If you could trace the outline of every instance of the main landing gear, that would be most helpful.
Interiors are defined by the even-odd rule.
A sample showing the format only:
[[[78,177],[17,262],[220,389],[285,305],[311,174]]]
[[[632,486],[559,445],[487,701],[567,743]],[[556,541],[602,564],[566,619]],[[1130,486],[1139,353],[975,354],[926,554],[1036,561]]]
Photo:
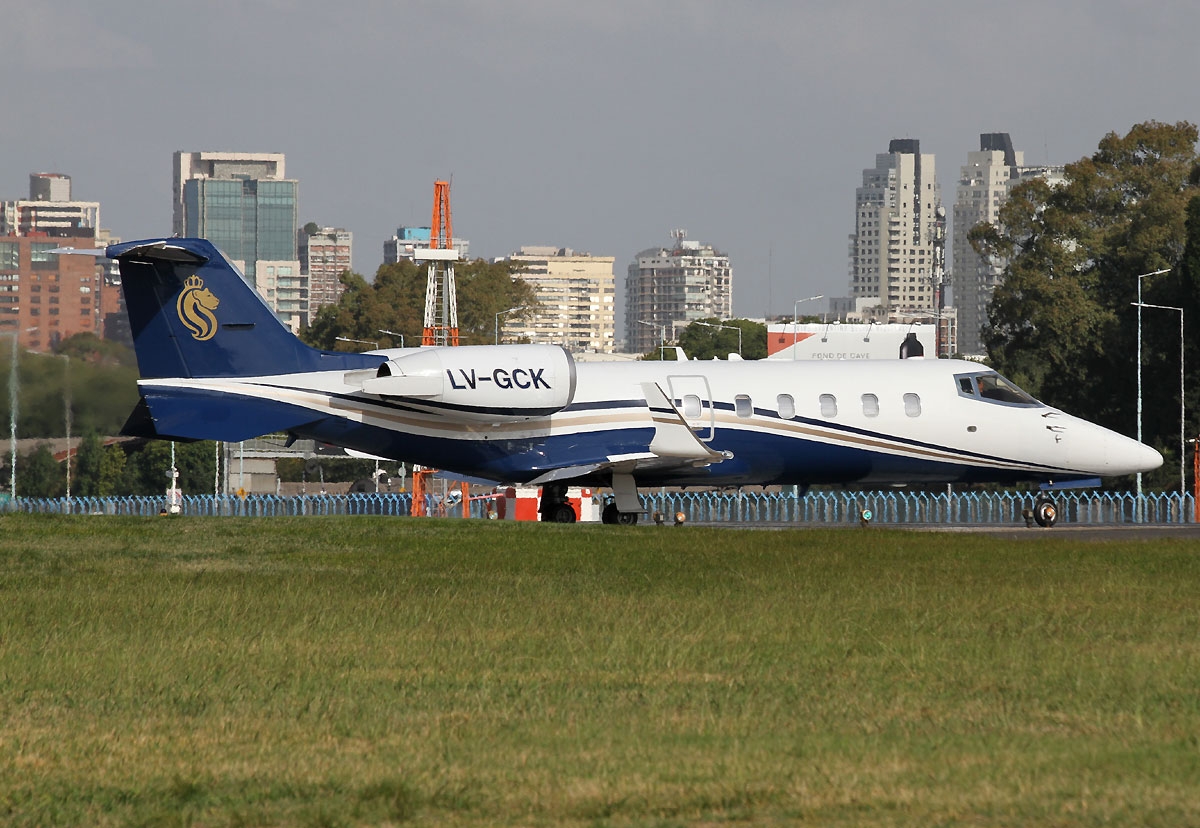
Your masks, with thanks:
[[[549,483],[543,485],[539,510],[542,522],[571,523],[576,522],[577,516],[574,508],[570,503],[567,496],[567,485],[560,483]]]
[[[614,500],[609,500],[604,507],[601,514],[602,522],[606,524],[634,525],[637,523],[639,515],[637,512],[620,512]]]
[[[607,498],[601,513],[601,519],[604,524],[633,525],[637,523],[642,509],[637,493],[636,484],[630,474],[613,474],[613,495]],[[565,483],[551,482],[542,485],[539,509],[542,522],[574,523],[578,516],[568,497],[568,488]]]

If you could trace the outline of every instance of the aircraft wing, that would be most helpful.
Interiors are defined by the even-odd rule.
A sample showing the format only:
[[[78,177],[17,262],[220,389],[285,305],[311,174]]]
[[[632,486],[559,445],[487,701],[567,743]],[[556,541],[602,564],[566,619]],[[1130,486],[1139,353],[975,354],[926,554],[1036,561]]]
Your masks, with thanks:
[[[713,450],[697,437],[682,415],[656,382],[646,382],[641,385],[656,430],[646,451],[607,456],[580,463],[577,457],[572,464],[545,468],[542,474],[530,481],[528,485],[539,485],[555,481],[579,478],[599,471],[608,470],[622,474],[633,474],[640,470],[660,470],[703,466],[721,462],[729,457],[724,454]]]

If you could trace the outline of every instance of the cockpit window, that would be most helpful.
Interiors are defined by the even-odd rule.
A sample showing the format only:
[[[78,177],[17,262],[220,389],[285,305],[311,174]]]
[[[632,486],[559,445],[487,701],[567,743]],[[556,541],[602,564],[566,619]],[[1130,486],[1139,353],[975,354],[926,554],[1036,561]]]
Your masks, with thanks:
[[[1009,381],[995,372],[981,372],[972,374],[960,374],[955,377],[960,395],[997,403],[1010,405],[1031,406],[1041,405],[1038,401]]]

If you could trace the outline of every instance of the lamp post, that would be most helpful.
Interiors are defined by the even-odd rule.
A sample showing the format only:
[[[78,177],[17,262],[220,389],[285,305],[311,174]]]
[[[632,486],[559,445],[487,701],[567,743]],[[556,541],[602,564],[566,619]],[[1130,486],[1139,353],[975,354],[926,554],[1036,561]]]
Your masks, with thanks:
[[[736,330],[738,333],[738,354],[740,358],[742,355],[742,331],[741,327],[710,323],[698,320],[692,324],[696,324],[711,328]]]
[[[1185,431],[1185,366],[1184,312],[1181,307],[1177,307],[1143,303],[1139,301],[1136,305],[1140,314],[1142,308],[1151,308],[1175,311],[1179,313],[1180,361],[1180,382],[1179,386],[1180,402],[1180,507],[1181,511],[1186,495],[1186,476],[1184,455],[1186,446]],[[1139,360],[1139,427],[1140,423],[1140,358]],[[1139,442],[1141,437],[1139,428]]]
[[[70,378],[69,367],[70,363],[69,354],[55,354],[64,360],[64,416],[66,443],[66,500],[69,508],[71,497],[71,428],[72,420]]]
[[[16,496],[17,423],[18,415],[18,362],[19,352],[18,333],[14,331],[10,335],[12,339],[11,367],[9,385],[10,417],[10,498],[15,500]]]
[[[378,350],[378,342],[351,338],[340,336],[336,336],[335,341],[349,342],[369,345],[373,346],[373,350]]]
[[[665,361],[665,325],[658,325],[652,322],[641,320],[634,320],[639,324],[644,324],[660,330],[660,361]]]
[[[495,313],[494,316],[494,344],[499,344],[499,318],[504,315],[514,311],[527,309],[527,306],[517,306]]]
[[[399,337],[400,341],[400,347],[404,349],[404,334],[386,329],[377,329],[377,332],[388,336]]]
[[[793,325],[793,342],[792,347],[794,361],[796,358],[796,339],[798,335],[798,305],[804,302],[824,299],[824,295],[816,295],[806,298],[795,300],[794,304]]]
[[[1163,274],[1169,272],[1171,268],[1165,268],[1137,276],[1137,343],[1137,360],[1136,435],[1137,441],[1141,444],[1143,435],[1142,426],[1142,291],[1142,280],[1150,276]],[[1143,515],[1143,477],[1141,472],[1136,472],[1136,491],[1135,522],[1141,523]]]

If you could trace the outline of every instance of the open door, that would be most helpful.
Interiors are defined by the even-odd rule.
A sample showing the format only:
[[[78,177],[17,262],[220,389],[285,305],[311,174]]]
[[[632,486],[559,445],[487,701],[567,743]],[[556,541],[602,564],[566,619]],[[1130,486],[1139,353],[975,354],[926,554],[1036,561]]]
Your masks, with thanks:
[[[715,432],[715,419],[711,391],[706,377],[702,375],[670,375],[668,379],[671,399],[689,426],[700,440],[707,442],[713,439]]]

